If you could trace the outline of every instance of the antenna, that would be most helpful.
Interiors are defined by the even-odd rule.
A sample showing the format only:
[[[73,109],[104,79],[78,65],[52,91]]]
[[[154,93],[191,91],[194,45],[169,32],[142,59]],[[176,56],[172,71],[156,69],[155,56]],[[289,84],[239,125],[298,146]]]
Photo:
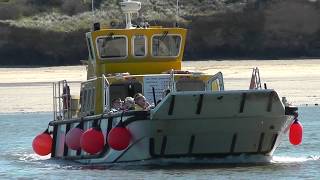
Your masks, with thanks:
[[[95,15],[94,4],[94,0],[92,0],[91,6],[92,10],[92,24],[96,23],[95,22]],[[94,27],[93,32],[95,29]]]
[[[179,0],[176,0],[176,27],[180,26],[178,25],[179,11]]]
[[[94,0],[92,0],[92,12],[94,16]]]
[[[91,5],[92,11],[92,17],[93,31],[101,30],[100,29],[100,23],[99,22],[95,22],[96,20],[95,15],[94,0],[90,1],[92,2],[92,7]]]

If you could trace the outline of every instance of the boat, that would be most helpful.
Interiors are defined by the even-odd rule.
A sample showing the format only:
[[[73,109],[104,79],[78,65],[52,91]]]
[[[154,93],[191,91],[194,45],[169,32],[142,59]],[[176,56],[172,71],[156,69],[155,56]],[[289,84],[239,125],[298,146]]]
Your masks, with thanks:
[[[141,7],[141,3],[136,1],[125,1],[120,4],[126,16],[126,28],[101,28],[99,23],[95,23],[92,31],[85,33],[89,55],[87,63],[87,80],[81,83],[79,96],[70,93],[70,86],[66,80],[53,83],[53,120],[49,123],[48,128],[42,135],[46,135],[48,144],[40,147],[43,142],[38,135],[33,142],[33,147],[38,154],[51,154],[51,158],[65,159],[87,164],[102,164],[127,162],[167,160],[177,161],[183,157],[194,161],[228,157],[249,156],[258,155],[269,159],[281,142],[281,138],[290,130],[291,135],[298,145],[301,141],[301,127],[291,131],[293,125],[297,125],[298,108],[287,103],[284,98],[280,98],[277,92],[262,85],[258,68],[254,68],[249,89],[243,90],[228,90],[224,89],[223,73],[219,72],[212,74],[184,71],[181,66],[186,40],[187,29],[177,27],[150,26],[147,22],[140,25],[133,25],[131,21],[132,13],[136,13]],[[113,109],[112,102],[117,99],[133,98],[138,93],[142,94],[150,106],[143,109]],[[44,149],[45,152],[38,152]]]

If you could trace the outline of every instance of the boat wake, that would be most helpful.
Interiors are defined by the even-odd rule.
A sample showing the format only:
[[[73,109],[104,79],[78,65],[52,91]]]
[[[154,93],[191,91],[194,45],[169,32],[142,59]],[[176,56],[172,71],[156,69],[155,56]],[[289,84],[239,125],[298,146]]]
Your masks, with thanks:
[[[205,159],[187,158],[163,159],[149,160],[145,160],[133,162],[116,163],[108,164],[99,164],[91,165],[81,164],[71,161],[66,161],[54,158],[50,158],[50,155],[42,157],[32,153],[21,153],[17,154],[12,154],[11,157],[19,161],[24,163],[33,164],[33,166],[38,166],[42,168],[49,169],[57,169],[80,170],[121,170],[125,167],[127,169],[170,169],[178,169],[219,168],[245,167],[258,166],[262,166],[271,164],[286,165],[301,163],[304,163],[308,161],[320,161],[320,156],[293,157],[287,156],[279,156],[267,157],[259,155],[251,156],[242,155],[238,156],[230,156],[223,158],[209,158]]]
[[[31,154],[26,153],[22,154],[15,154],[15,156],[17,156],[20,161],[28,162],[41,161],[47,160],[50,159],[50,155],[44,156],[40,156],[36,154]]]
[[[318,161],[320,160],[320,156],[314,155],[309,155],[311,156],[301,157],[297,157],[281,156],[273,156],[272,160],[269,162],[274,163],[286,163],[284,164],[291,163],[302,163],[308,161]]]
[[[72,161],[68,161],[60,160],[52,158],[51,157],[50,155],[44,156],[40,156],[34,153],[28,153],[24,152],[26,153],[14,153],[10,155],[9,155],[8,159],[10,159],[12,163],[13,162],[20,164],[20,163],[32,165],[30,166],[34,167],[38,167],[44,169],[82,169],[82,164],[77,163]]]
[[[164,169],[209,169],[243,167],[252,167],[269,165],[284,166],[288,166],[288,165],[304,163],[312,161],[320,161],[320,156],[297,157],[281,156],[275,156],[271,158],[267,158],[258,155],[249,157],[245,156],[232,156],[224,158],[197,159],[189,158],[166,159],[148,160],[133,162],[121,163],[103,164],[85,165],[81,165],[79,169],[100,170],[106,169],[111,170],[123,170],[124,168],[128,170],[137,170],[141,169],[145,170]]]

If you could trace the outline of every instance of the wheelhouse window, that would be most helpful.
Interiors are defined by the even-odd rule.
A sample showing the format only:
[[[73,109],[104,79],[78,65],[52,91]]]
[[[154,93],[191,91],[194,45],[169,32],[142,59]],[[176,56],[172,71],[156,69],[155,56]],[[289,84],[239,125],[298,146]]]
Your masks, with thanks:
[[[145,57],[146,55],[146,37],[142,35],[137,35],[132,37],[133,41],[132,43],[133,45],[133,55],[137,57]]]
[[[119,58],[122,59],[126,57],[127,57],[127,53],[128,49],[127,44],[127,38],[124,36],[108,36],[106,37],[102,37],[97,39],[97,44],[100,58],[105,59]]]
[[[175,57],[179,55],[180,49],[181,40],[181,36],[177,35],[170,35],[166,33],[165,33],[161,35],[157,35],[153,36],[152,41],[152,54],[153,56],[164,57]]]

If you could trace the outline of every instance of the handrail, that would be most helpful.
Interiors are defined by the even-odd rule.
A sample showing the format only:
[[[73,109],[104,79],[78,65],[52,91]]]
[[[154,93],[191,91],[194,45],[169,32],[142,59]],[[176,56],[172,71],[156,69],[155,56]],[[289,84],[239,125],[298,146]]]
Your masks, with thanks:
[[[114,113],[105,113],[97,115],[93,115],[84,117],[80,117],[68,119],[63,120],[59,121],[54,120],[50,122],[49,123],[50,126],[53,126],[61,124],[66,124],[78,122],[83,122],[95,120],[99,120],[103,119],[114,118],[124,116],[144,116],[148,117],[150,114],[150,110],[146,111],[138,111],[132,110],[134,111],[126,111],[124,112],[122,111]]]
[[[170,73],[170,77],[169,88],[171,92],[174,92],[175,90],[175,73],[173,69],[171,69]]]
[[[109,112],[110,110],[110,95],[109,88],[110,84],[105,75],[103,73],[102,75],[102,79],[103,83],[102,81],[103,86],[102,88],[103,96],[102,107],[103,107],[105,112]]]

